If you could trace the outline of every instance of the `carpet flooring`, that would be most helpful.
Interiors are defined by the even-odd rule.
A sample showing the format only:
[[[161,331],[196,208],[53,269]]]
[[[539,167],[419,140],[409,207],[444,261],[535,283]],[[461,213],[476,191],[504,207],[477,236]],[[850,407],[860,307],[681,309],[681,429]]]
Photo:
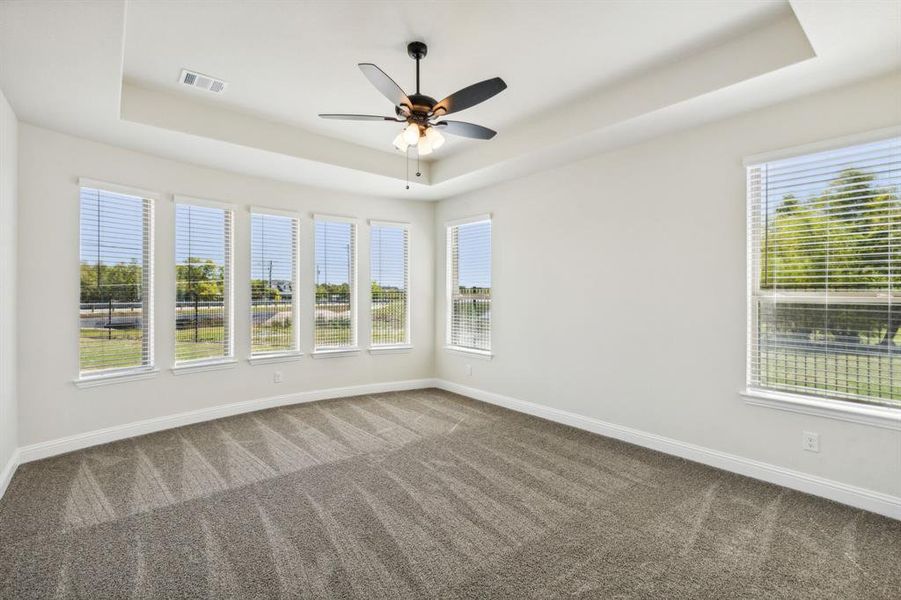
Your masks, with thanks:
[[[278,408],[146,435],[20,466],[0,504],[0,598],[448,598],[717,598],[898,599],[901,595],[901,522],[440,391],[418,390],[335,400]]]

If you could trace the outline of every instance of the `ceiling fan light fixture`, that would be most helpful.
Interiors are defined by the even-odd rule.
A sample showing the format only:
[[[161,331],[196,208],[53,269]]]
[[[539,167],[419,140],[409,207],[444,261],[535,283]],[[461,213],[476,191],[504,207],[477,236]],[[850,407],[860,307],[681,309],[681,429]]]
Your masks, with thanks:
[[[425,136],[420,137],[417,148],[419,156],[424,156],[432,153],[433,149],[432,145],[427,136],[423,135]]]
[[[390,101],[394,108],[394,116],[323,113],[320,118],[391,123],[405,123],[402,131],[393,139],[393,146],[400,152],[404,153],[407,166],[407,189],[411,189],[409,184],[410,146],[417,146],[417,157],[428,155],[443,146],[446,134],[473,139],[490,140],[496,135],[495,131],[482,126],[460,121],[444,120],[444,116],[471,108],[491,98],[506,89],[506,83],[499,77],[484,80],[461,89],[439,101],[420,92],[420,61],[426,57],[428,49],[425,43],[416,40],[407,45],[408,54],[416,63],[416,82],[415,93],[407,94],[396,82],[377,66],[371,63],[358,63],[359,69],[380,94]]]
[[[408,145],[416,145],[420,138],[420,132],[419,127],[416,123],[411,123],[403,130],[403,135],[404,139]]]
[[[425,136],[430,144],[432,150],[437,150],[444,144],[445,140],[444,136],[434,127],[430,127],[426,129]]]
[[[406,141],[404,137],[404,131],[400,132],[394,140],[393,144],[396,149],[401,152],[405,152],[409,145]]]

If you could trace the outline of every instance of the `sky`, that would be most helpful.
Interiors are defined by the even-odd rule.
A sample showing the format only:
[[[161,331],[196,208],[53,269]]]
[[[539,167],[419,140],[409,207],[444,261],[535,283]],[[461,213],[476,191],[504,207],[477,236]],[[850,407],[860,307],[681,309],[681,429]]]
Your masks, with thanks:
[[[372,226],[370,236],[370,243],[371,247],[370,262],[371,279],[383,287],[391,287],[401,289],[405,288],[404,264],[407,233],[404,228],[387,226]]]
[[[188,257],[204,260],[208,259],[219,265],[224,265],[225,247],[225,236],[224,232],[227,212],[223,209],[184,204],[176,204],[175,217],[176,226],[175,235],[175,255],[177,264],[185,264]]]
[[[143,238],[142,234],[143,222],[143,200],[130,196],[99,191],[95,189],[82,188],[80,195],[81,200],[80,211],[81,234],[80,239],[80,261],[96,265],[98,252],[103,259],[103,264],[141,263],[142,259]]]
[[[458,286],[491,288],[491,221],[486,221],[461,225],[458,229]]]
[[[295,221],[292,217],[255,213],[251,214],[251,279],[269,280],[271,267],[271,280],[293,280],[295,271],[293,257],[293,242],[295,235]]]
[[[872,185],[879,187],[898,186],[901,182],[901,137],[895,137],[887,140],[799,156],[767,163],[767,203],[771,210],[781,205],[785,195],[791,194],[802,201],[818,196],[843,169],[850,168],[859,169],[877,176]],[[887,150],[891,157],[886,161]]]

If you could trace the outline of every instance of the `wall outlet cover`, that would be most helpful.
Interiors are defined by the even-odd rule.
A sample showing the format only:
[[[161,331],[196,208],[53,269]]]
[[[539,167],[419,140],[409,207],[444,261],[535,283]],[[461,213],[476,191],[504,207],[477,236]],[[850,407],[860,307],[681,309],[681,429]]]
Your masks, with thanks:
[[[807,451],[814,452],[819,452],[819,434],[814,432],[804,431],[802,437],[802,448]]]

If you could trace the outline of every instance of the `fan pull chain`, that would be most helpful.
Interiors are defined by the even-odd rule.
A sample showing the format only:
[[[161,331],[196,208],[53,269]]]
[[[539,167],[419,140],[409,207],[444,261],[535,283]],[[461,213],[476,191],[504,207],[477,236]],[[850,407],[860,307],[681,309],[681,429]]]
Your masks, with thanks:
[[[408,190],[410,189],[409,182],[409,166],[410,162],[409,157],[409,146],[405,151],[406,181],[406,189]]]
[[[420,177],[421,176],[420,165],[420,156],[418,150],[417,151],[417,164],[416,177]]]

